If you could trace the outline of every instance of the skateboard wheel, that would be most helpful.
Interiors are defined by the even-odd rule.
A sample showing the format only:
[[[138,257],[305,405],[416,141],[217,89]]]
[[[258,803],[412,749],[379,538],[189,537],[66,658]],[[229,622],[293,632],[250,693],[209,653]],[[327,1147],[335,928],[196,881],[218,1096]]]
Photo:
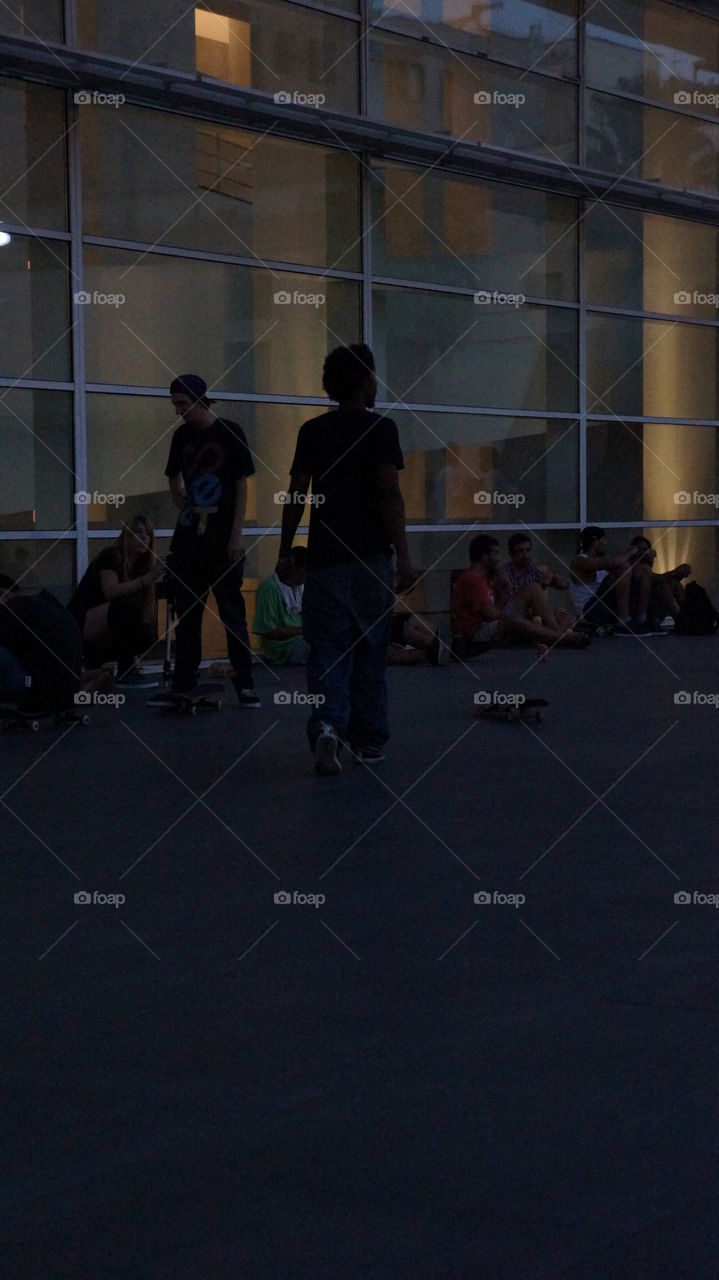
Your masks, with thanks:
[[[38,732],[40,725],[38,720],[33,720],[29,722],[29,729],[33,732]]]
[[[81,725],[86,726],[90,724],[90,719],[89,714],[85,713],[81,716],[79,721]]]
[[[221,700],[220,700],[215,704],[215,708],[218,712],[222,710],[223,704]]]
[[[194,704],[189,707],[189,714],[193,716],[197,716],[197,706]]]

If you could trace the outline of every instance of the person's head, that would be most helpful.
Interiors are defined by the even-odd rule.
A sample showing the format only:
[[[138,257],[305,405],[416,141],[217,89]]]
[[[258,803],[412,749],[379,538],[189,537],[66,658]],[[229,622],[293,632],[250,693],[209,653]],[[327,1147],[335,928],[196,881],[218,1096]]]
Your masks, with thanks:
[[[531,561],[532,549],[532,542],[528,535],[522,532],[518,532],[511,535],[508,541],[508,551],[511,562],[517,569],[523,569],[527,567]]]
[[[123,563],[127,569],[137,565],[141,560],[148,564],[151,559],[154,546],[154,528],[145,515],[138,515],[124,525],[119,540],[119,544],[122,555]]]
[[[605,531],[601,528],[597,526],[587,526],[580,532],[580,550],[584,553],[594,553],[603,554],[606,552],[607,542]]]
[[[631,539],[630,546],[637,549],[640,554],[639,560],[651,565],[656,558],[656,553],[653,549],[651,542],[642,535],[638,535]]]
[[[13,595],[19,593],[20,589],[17,584],[12,578],[5,574],[0,573],[0,602]]]
[[[185,374],[173,379],[170,385],[170,397],[177,416],[181,417],[190,426],[204,424],[208,410],[212,402],[207,398],[207,386],[204,380],[197,374]]]
[[[330,400],[334,401],[341,405],[348,405],[370,409],[374,406],[377,392],[377,382],[374,357],[370,348],[364,344],[355,344],[347,347],[338,347],[331,351],[326,358],[323,369],[323,387]]]
[[[300,586],[304,585],[307,552],[304,546],[297,545],[292,548],[288,557],[287,563],[278,574],[282,582],[290,586]]]
[[[500,555],[500,546],[498,540],[489,534],[478,534],[472,540],[469,546],[469,558],[473,567],[481,566],[490,574],[497,568]]]

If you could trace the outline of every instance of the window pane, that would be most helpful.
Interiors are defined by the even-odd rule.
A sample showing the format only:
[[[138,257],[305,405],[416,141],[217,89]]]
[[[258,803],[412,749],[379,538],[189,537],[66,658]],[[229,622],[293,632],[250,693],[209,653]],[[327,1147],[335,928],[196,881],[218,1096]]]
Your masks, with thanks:
[[[63,92],[4,79],[0,81],[0,168],[2,172],[2,184],[0,194],[0,221],[45,229],[64,230],[67,225],[66,187],[65,107]]]
[[[587,360],[588,412],[598,414],[615,413],[619,415],[697,419],[717,418],[717,329],[713,327],[594,315],[587,318]]]
[[[23,236],[13,236],[9,244],[0,248],[0,288],[4,302],[0,312],[0,376],[67,381],[70,375],[67,256],[65,243],[55,241],[51,242]]]
[[[60,541],[47,541],[38,539],[24,540],[3,539],[0,535],[0,572],[6,574],[19,583],[23,590],[31,593],[46,589],[53,593],[65,605],[73,593],[75,546],[74,538]]]
[[[546,159],[576,160],[576,90],[569,84],[470,59],[430,44],[377,33],[370,40],[370,115],[403,126],[538,155]]]
[[[360,288],[352,282],[150,254],[86,247],[86,288],[90,296],[126,298],[123,304],[91,303],[85,311],[93,322],[87,325],[87,374],[89,382],[165,387],[178,372],[199,371],[212,389],[297,395],[321,394],[321,370],[328,346],[358,341],[360,330]],[[197,319],[200,303],[202,322]]]
[[[121,111],[86,110],[81,113],[84,164],[83,189],[86,232],[90,234],[222,252],[240,256],[357,269],[359,265],[359,186],[357,161],[346,152],[306,145],[169,114],[126,107]]]
[[[405,461],[401,482],[408,523],[452,523],[519,524],[533,520],[544,523],[552,520],[571,521],[577,518],[578,425],[570,421],[438,413],[391,411],[392,418],[397,422]]]
[[[36,38],[59,42],[63,41],[62,0],[32,0],[32,4],[24,0],[3,0],[0,10],[0,33],[31,39]]]
[[[304,8],[300,10],[279,0],[218,0],[211,4],[189,8],[184,0],[153,0],[152,5],[125,7],[112,0],[79,0],[80,44],[130,59],[190,71],[198,71],[210,77],[267,92],[294,95],[321,95],[329,110],[357,111],[358,24]],[[324,105],[310,100],[309,105]]]
[[[378,287],[374,291],[374,343],[379,375],[387,380],[381,399],[421,403],[531,409],[541,412],[571,412],[577,409],[577,380],[571,371],[577,368],[576,314],[568,309],[531,306],[475,305],[471,297]]]
[[[404,0],[400,6],[393,0],[370,0],[370,18],[372,22],[421,39],[429,37],[446,46],[512,63],[516,65],[559,75],[576,75],[577,17],[577,0],[556,0],[551,6],[531,0],[514,0],[511,5],[478,5],[471,0],[441,0],[438,5],[430,7],[413,0]]]
[[[715,319],[719,288],[719,232],[712,226],[605,205],[593,205],[585,217],[589,300],[595,303],[629,309],[692,315],[705,319]]]
[[[587,8],[587,76],[589,81],[608,89],[649,97],[671,104],[675,93],[694,87],[701,90],[719,86],[719,24],[677,5],[656,0],[599,0]]]
[[[373,172],[373,269],[375,274],[446,284],[570,300],[576,299],[576,203],[569,199],[527,189],[521,191],[508,185],[456,178],[415,167],[376,163]]]
[[[685,190],[716,192],[719,181],[719,125],[589,91],[587,95],[587,167]]]
[[[628,424],[611,422],[589,424],[587,453],[589,518],[596,521],[717,519],[717,437],[715,428],[668,424]]]
[[[0,435],[6,460],[12,458],[12,466],[0,467],[0,529],[11,530],[67,529],[74,520],[72,501],[74,482],[72,454],[72,407],[70,394],[49,391],[6,389],[0,388]]]

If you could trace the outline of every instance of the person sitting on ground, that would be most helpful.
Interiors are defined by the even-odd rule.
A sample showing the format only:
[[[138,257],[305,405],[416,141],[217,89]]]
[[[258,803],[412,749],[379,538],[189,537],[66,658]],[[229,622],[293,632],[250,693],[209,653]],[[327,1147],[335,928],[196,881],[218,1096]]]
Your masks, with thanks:
[[[545,650],[547,645],[560,644],[583,649],[589,638],[576,634],[571,628],[571,621],[557,622],[548,604],[546,591],[535,582],[525,587],[514,597],[509,594],[508,583],[498,572],[500,553],[498,540],[489,534],[479,534],[469,545],[471,568],[460,574],[454,585],[452,596],[453,632],[470,644],[505,644],[533,642]],[[535,616],[540,618],[539,623],[530,620]]]
[[[302,602],[307,552],[305,547],[298,545],[292,547],[289,555],[273,574],[261,583],[257,593],[253,634],[260,636],[262,657],[269,665],[305,665],[308,648],[302,634]]]
[[[537,583],[545,590],[550,587],[560,591],[567,591],[569,587],[569,580],[557,574],[545,565],[536,565],[532,558],[532,540],[525,532],[515,532],[507,541],[509,560],[499,572],[508,582],[511,596],[515,597],[522,590],[533,583]],[[571,618],[571,626],[575,620],[567,610],[559,609],[553,612],[556,624],[564,624]]]
[[[657,555],[650,541],[642,535],[638,535],[632,539],[631,545],[639,549],[641,556],[638,565],[647,564],[651,570],[651,591],[648,610],[648,621],[650,626],[657,628],[668,614],[675,620],[684,601],[685,591],[682,580],[691,575],[692,569],[689,564],[683,563],[664,573],[656,573],[653,568]]]
[[[641,554],[638,547],[633,546],[626,552],[610,557],[607,553],[607,539],[605,531],[597,526],[588,526],[580,532],[580,550],[570,564],[570,596],[581,622],[597,628],[612,627],[614,634],[629,634],[648,631],[647,614],[651,590],[651,570],[647,564],[639,565]],[[632,588],[634,593],[630,603]]]
[[[139,515],[124,526],[118,540],[95,557],[80,582],[68,606],[81,631],[87,667],[98,667],[105,661],[117,660],[117,688],[154,688],[158,682],[145,679],[135,659],[148,651],[156,641],[155,583],[166,567],[154,554],[154,531],[146,517]]]
[[[75,620],[50,592],[45,591],[35,594],[22,592],[10,577],[0,573],[0,700],[28,711],[62,711],[73,707],[75,694],[80,690],[82,642]]]
[[[426,662],[437,666],[445,664],[449,658],[449,649],[441,634],[440,626],[434,626],[421,615],[402,611],[392,614],[387,662],[391,665],[412,665]]]

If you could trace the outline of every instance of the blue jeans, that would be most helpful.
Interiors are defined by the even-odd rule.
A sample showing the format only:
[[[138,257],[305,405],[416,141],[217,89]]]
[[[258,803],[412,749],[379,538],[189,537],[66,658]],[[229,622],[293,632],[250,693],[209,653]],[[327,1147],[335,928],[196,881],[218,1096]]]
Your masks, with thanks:
[[[0,646],[0,700],[7,699],[11,701],[17,701],[20,696],[25,694],[27,690],[26,680],[27,672],[11,651],[4,646]]]
[[[392,589],[392,558],[381,555],[366,563],[355,561],[319,568],[307,573],[303,596],[303,635],[309,646],[307,665],[307,686],[310,695],[321,695],[325,700],[312,711],[307,728],[311,747],[323,722],[331,724],[340,739],[354,747],[383,746],[389,738],[387,710],[386,663],[391,617],[394,600]]]

